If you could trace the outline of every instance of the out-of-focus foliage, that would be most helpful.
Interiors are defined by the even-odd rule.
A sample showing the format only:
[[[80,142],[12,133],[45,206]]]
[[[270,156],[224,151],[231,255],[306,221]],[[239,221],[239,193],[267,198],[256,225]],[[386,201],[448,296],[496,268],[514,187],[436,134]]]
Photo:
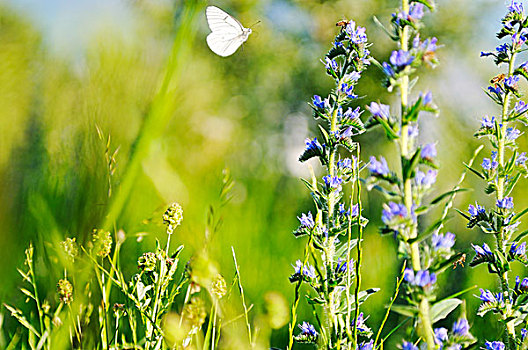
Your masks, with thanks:
[[[217,201],[224,166],[230,167],[235,183],[233,199],[224,211],[224,224],[211,243],[211,254],[224,271],[234,273],[230,246],[235,247],[247,297],[255,305],[254,314],[262,313],[267,299],[281,294],[291,300],[292,291],[288,281],[294,256],[300,256],[300,246],[291,235],[296,215],[310,206],[298,176],[308,177],[308,168],[296,162],[309,128],[307,102],[313,94],[328,90],[332,82],[325,77],[319,61],[336,32],[335,22],[346,17],[367,28],[374,57],[388,57],[390,48],[384,33],[372,22],[372,15],[387,19],[397,3],[391,1],[353,0],[330,1],[243,0],[213,2],[249,26],[260,20],[246,44],[230,58],[217,57],[206,47],[205,38],[208,32],[204,14],[197,17],[197,36],[178,80],[170,88],[175,104],[170,120],[150,139],[124,207],[115,225],[131,237],[142,237],[137,244],[130,238],[122,248],[122,264],[130,275],[136,272],[135,260],[126,261],[127,254],[139,255],[154,246],[154,237],[144,237],[142,232],[164,232],[159,218],[167,202],[179,201],[187,215],[174,240],[186,245],[185,258],[203,245],[203,233],[208,205]],[[80,7],[54,0],[46,11],[38,1],[1,1],[0,18],[0,212],[1,275],[0,300],[23,305],[23,300],[16,288],[20,282],[15,267],[23,264],[25,247],[33,241],[37,256],[65,238],[74,235],[81,244],[89,240],[91,231],[102,224],[125,175],[161,83],[184,1],[109,1],[106,7],[100,2],[82,1]],[[441,141],[437,146],[441,165],[438,187],[442,190],[450,189],[476,145],[470,137],[482,112],[492,110],[480,88],[491,76],[491,65],[477,58],[482,48],[494,48],[493,31],[498,27],[502,2],[445,0],[438,3],[438,13],[427,27],[446,46],[437,53],[443,64],[421,85],[434,87],[441,115],[434,128],[421,127],[425,134]],[[398,270],[392,241],[374,232],[381,213],[379,196],[366,197],[365,216],[374,221],[365,234],[364,286],[382,288],[366,305],[372,326],[380,323],[383,308],[390,296]],[[52,299],[61,272],[53,269],[54,262],[39,258],[34,263],[44,289],[40,292]],[[451,277],[455,291],[487,278],[485,272],[458,268]],[[370,67],[358,88],[358,94],[386,96],[378,82],[381,73]],[[466,247],[472,238],[460,218],[456,217],[446,226],[458,235],[457,247]],[[371,134],[360,140],[364,156],[375,155],[387,145]],[[112,183],[112,197],[108,198],[108,169],[105,157],[108,135],[110,155],[118,148]],[[285,344],[285,326],[272,335],[272,344]],[[474,319],[476,337],[487,329],[478,327],[484,320]],[[478,301],[469,296],[468,308],[477,308]],[[5,316],[6,327],[14,330],[15,322]],[[467,207],[461,195],[457,207]],[[100,140],[96,126],[106,135]],[[469,177],[467,187],[477,180]],[[396,325],[396,316],[388,320]]]

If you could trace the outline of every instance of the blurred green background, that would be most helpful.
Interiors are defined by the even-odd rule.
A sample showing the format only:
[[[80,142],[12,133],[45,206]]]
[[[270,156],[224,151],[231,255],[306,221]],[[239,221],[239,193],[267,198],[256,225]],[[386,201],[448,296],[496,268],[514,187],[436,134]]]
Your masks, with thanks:
[[[236,249],[247,298],[255,305],[254,314],[261,313],[264,293],[277,290],[291,303],[294,291],[287,278],[292,272],[291,263],[301,256],[304,243],[291,235],[298,222],[295,216],[312,208],[311,199],[298,177],[309,177],[308,165],[296,162],[307,136],[315,136],[316,128],[307,103],[313,94],[326,95],[332,86],[319,60],[329,48],[337,30],[335,22],[346,17],[367,28],[372,54],[385,61],[395,46],[372,20],[373,14],[386,24],[398,2],[375,0],[315,1],[262,0],[203,2],[192,24],[195,35],[181,39],[182,49],[175,54],[177,68],[160,101],[159,93],[171,48],[179,28],[184,2],[164,0],[45,0],[0,0],[0,106],[2,122],[0,129],[0,280],[0,300],[21,305],[20,278],[15,269],[23,263],[23,251],[31,241],[37,246],[37,255],[59,239],[75,236],[80,243],[90,239],[91,229],[103,226],[114,199],[119,196],[122,185],[130,186],[130,193],[122,198],[124,207],[115,213],[116,227],[124,230],[129,238],[121,256],[126,272],[135,273],[137,255],[152,248],[155,235],[164,236],[160,216],[168,203],[176,201],[184,207],[184,222],[173,237],[173,244],[184,243],[186,258],[202,246],[208,205],[217,203],[224,168],[229,168],[235,183],[232,201],[222,210],[223,226],[211,243],[212,255],[225,276],[233,275],[231,245]],[[478,143],[471,137],[483,115],[498,113],[481,89],[497,71],[491,61],[478,58],[481,50],[491,50],[498,44],[494,34],[505,11],[503,1],[477,1],[439,0],[437,12],[427,15],[425,33],[439,37],[439,68],[424,70],[415,91],[431,90],[441,111],[440,118],[422,117],[421,142],[436,142],[441,165],[437,189],[443,193],[453,186]],[[365,287],[379,287],[383,289],[365,304],[370,326],[376,330],[392,292],[399,267],[392,238],[377,234],[383,198],[376,193],[364,193],[365,216],[372,220],[367,227],[363,270]],[[237,17],[247,27],[257,22],[247,43],[232,56],[224,59],[210,52],[204,40],[208,32],[204,11],[207,4],[219,6]],[[482,288],[495,285],[485,268],[472,269],[466,266],[444,275],[442,296],[479,283]],[[396,106],[397,100],[380,86],[381,73],[371,66],[358,86],[362,107],[375,99]],[[395,149],[378,130],[361,137],[362,157],[384,154],[397,170]],[[457,234],[457,248],[464,250],[487,237],[466,230],[464,221],[454,214],[446,229]],[[475,316],[478,290],[466,294],[468,315],[476,336],[486,338],[495,324]],[[454,206],[463,208],[476,199],[491,204],[482,192],[483,185],[470,175],[464,186],[477,189],[459,196]],[[99,140],[96,124],[110,141],[110,151],[118,150],[110,200],[104,141]],[[57,275],[44,260],[37,260],[37,271],[52,300]],[[287,328],[274,332],[271,345],[284,346]],[[515,200],[516,208],[525,208],[528,204],[520,185]],[[147,122],[153,110],[164,116]],[[436,217],[438,211],[422,222],[424,227]],[[134,174],[130,176],[131,160],[136,158]],[[12,328],[16,324],[6,316],[4,323]],[[148,232],[146,239],[136,242],[135,237]],[[310,319],[309,309],[303,306],[302,315]],[[398,322],[398,316],[392,316],[388,328]]]

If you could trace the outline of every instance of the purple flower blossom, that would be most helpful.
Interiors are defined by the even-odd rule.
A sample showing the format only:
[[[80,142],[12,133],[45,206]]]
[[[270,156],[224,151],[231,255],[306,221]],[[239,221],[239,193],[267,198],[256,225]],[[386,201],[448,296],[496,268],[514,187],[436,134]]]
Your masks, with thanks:
[[[349,138],[353,136],[353,130],[351,126],[349,126],[336,135],[337,138],[342,139]]]
[[[441,249],[449,249],[454,246],[455,240],[455,236],[452,232],[448,232],[444,235],[445,234],[438,234],[434,233],[432,237],[432,246],[434,251],[437,251]]]
[[[352,169],[352,159],[348,158],[344,158],[344,159],[338,161],[337,163],[337,167],[340,169]]]
[[[494,159],[484,158],[482,164],[482,168],[486,170],[491,170],[497,168],[498,164],[498,162]]]
[[[460,319],[454,322],[453,324],[452,331],[454,335],[459,336],[465,336],[469,334],[469,326],[468,321],[464,318],[460,318]]]
[[[393,51],[390,58],[390,63],[394,66],[400,68],[398,69],[402,69],[411,64],[414,59],[414,57],[407,51],[400,50],[396,51]]]
[[[480,57],[485,57],[493,55],[494,54],[490,52],[486,52],[482,51],[481,50]]]
[[[321,98],[319,95],[314,95],[312,101],[314,106],[321,109],[325,107],[325,102]]]
[[[359,118],[362,112],[361,113],[360,108],[359,106],[354,109],[350,108],[349,108],[344,112],[342,116],[342,120],[353,120]]]
[[[327,70],[330,70],[336,72],[338,71],[338,66],[337,62],[333,59],[327,58],[329,57],[325,57],[325,66]]]
[[[424,14],[424,6],[423,4],[414,2],[414,3],[411,4],[409,10],[409,15],[408,15],[410,20],[418,20],[422,18]]]
[[[515,162],[517,166],[524,165],[528,158],[526,156],[526,152],[522,152],[522,153],[518,155]]]
[[[512,197],[506,197],[504,198],[496,201],[496,206],[500,209],[505,209],[509,210],[513,209],[514,206],[513,199]]]
[[[367,106],[367,110],[369,110],[371,114],[375,117],[382,118],[380,119],[388,120],[390,116],[390,108],[388,105],[380,104],[382,103],[371,102],[370,106]]]
[[[433,92],[429,91],[423,95],[422,96],[422,102],[424,106],[427,106],[432,103],[432,93]]]
[[[505,345],[503,342],[497,341],[489,342],[491,341],[486,341],[485,346],[486,346],[486,350],[505,350]]]
[[[359,332],[366,332],[369,330],[365,323],[365,319],[363,313],[362,311],[358,316],[356,325]]]
[[[491,93],[493,93],[497,95],[501,95],[502,94],[502,90],[499,85],[495,85],[497,86],[488,86],[488,91]]]
[[[442,327],[440,328],[435,328],[434,331],[435,343],[438,345],[442,345],[443,343],[443,342],[447,341],[448,337],[448,331],[446,328]]]
[[[305,144],[306,146],[305,151],[315,151],[318,153],[323,153],[323,146],[318,142],[316,138],[315,138],[312,140],[308,138],[305,139]]]
[[[313,338],[317,337],[318,334],[316,330],[315,331],[315,327],[307,322],[303,322],[302,325],[298,325],[298,326],[301,330],[301,334],[306,336],[315,337]]]
[[[343,181],[344,180],[339,177],[335,176],[332,177],[328,175],[323,177],[323,181],[324,181],[326,186],[334,190],[340,191],[341,189],[341,185]]]
[[[507,87],[511,89],[516,89],[517,87],[517,85],[520,79],[519,76],[515,75],[513,76],[507,77],[504,81],[504,85]]]
[[[485,243],[484,243],[482,247],[481,247],[477,245],[471,244],[474,249],[477,256],[492,256],[493,254],[489,246]]]
[[[415,125],[409,124],[408,129],[408,136],[412,138],[414,138],[418,137],[419,133],[419,130],[418,125]]]
[[[521,2],[516,2],[515,0],[511,0],[511,2],[508,6],[508,11],[513,12],[520,13],[518,14],[523,14],[523,6]]]
[[[404,280],[410,284],[416,286],[425,287],[436,283],[437,278],[435,273],[431,273],[427,270],[420,270],[415,273],[414,270],[410,268],[406,268],[404,272]]]
[[[358,97],[357,95],[353,93],[354,86],[351,84],[346,83],[342,83],[340,86],[340,91],[345,94],[348,98],[354,99]]]
[[[411,342],[403,341],[402,346],[402,350],[419,350],[417,346],[416,346],[412,343]]]
[[[500,53],[506,53],[508,48],[508,45],[506,44],[502,44],[496,47],[496,51]]]
[[[311,229],[313,228],[315,224],[312,216],[311,212],[307,212],[309,213],[307,214],[302,213],[301,217],[297,217],[300,222],[301,226]]]
[[[524,328],[522,328],[521,331],[521,342],[524,342],[524,340],[526,337],[528,333],[528,331]]]
[[[383,72],[389,77],[393,77],[395,76],[395,72],[391,65],[386,62],[383,62],[382,64]]]
[[[434,143],[432,143],[424,145],[421,151],[421,155],[422,159],[431,160],[433,160],[437,155],[436,147]]]
[[[519,244],[519,242],[513,242],[510,248],[510,253],[514,255],[522,256],[526,254],[526,242]]]
[[[368,167],[368,168],[373,175],[383,176],[387,176],[390,172],[386,161],[384,157],[382,156],[381,155],[378,162],[375,157],[371,155]]]
[[[497,303],[501,304],[504,302],[504,298],[502,293],[500,292],[496,294],[494,294],[490,291],[488,290],[480,289],[481,293],[479,297],[482,302],[491,303]]]
[[[374,344],[373,345],[373,340],[371,340],[367,343],[363,343],[356,348],[358,350],[373,350]]]
[[[495,127],[495,117],[493,116],[490,118],[486,116],[482,118],[481,123],[481,127],[484,128],[488,128],[490,129]]]
[[[382,212],[382,221],[387,225],[389,225],[394,218],[397,217],[402,219],[408,216],[408,212],[407,209],[404,204],[400,204],[393,202],[389,202],[388,204],[384,205],[384,208]]]
[[[297,260],[295,266],[291,265],[294,267],[294,274],[297,275],[301,275],[308,278],[313,279],[316,277],[315,270],[315,268],[311,265],[307,263],[305,264],[303,268],[303,263],[301,260]],[[301,272],[302,269],[302,274]]]
[[[473,217],[477,216],[477,215],[485,213],[485,208],[481,206],[477,203],[475,203],[475,206],[471,205],[469,205],[468,209],[468,213]]]
[[[517,129],[513,127],[509,127],[506,131],[506,139],[509,141],[513,141],[517,139],[520,136],[521,132]]]
[[[418,186],[421,186],[426,188],[430,187],[436,182],[437,172],[436,170],[431,170],[431,169],[426,173],[424,173],[418,170],[415,175],[415,181]]]
[[[356,24],[353,20],[349,21],[345,29],[345,30],[349,37],[351,42],[358,45],[367,42],[366,28],[358,26],[356,28]]]
[[[351,207],[351,216],[353,217],[357,217],[359,214],[359,206],[360,205],[356,204]]]
[[[515,104],[514,109],[515,114],[520,115],[528,111],[528,104],[527,104],[521,100],[520,100]]]
[[[420,44],[420,49],[427,53],[434,53],[437,49],[437,39],[436,37],[432,37],[425,40]]]

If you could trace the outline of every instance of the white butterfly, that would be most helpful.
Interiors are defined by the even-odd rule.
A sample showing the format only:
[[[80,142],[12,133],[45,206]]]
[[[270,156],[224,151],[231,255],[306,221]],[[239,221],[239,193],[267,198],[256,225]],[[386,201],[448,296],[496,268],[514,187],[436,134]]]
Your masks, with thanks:
[[[209,47],[213,52],[223,57],[233,54],[248,38],[252,31],[250,28],[246,28],[236,19],[217,7],[213,6],[208,6],[206,10],[206,17],[210,28],[212,32],[207,36],[206,40]]]

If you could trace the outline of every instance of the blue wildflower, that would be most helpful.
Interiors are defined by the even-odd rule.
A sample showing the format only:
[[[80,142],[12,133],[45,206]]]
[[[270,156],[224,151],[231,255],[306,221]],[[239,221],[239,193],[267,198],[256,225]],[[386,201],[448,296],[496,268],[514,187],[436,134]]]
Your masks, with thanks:
[[[483,158],[482,167],[483,169],[487,170],[491,170],[497,168],[498,164],[498,163],[496,160],[487,158]]]
[[[321,98],[319,95],[314,95],[312,101],[314,106],[321,109],[325,107],[325,102]]]
[[[422,18],[424,14],[424,6],[423,4],[414,2],[414,3],[411,4],[409,10],[409,19],[412,20],[418,20]]]
[[[402,69],[409,65],[413,62],[414,58],[410,53],[411,52],[400,50],[396,50],[392,52],[390,59],[390,63],[394,66],[400,68],[398,69]]]
[[[464,318],[460,318],[460,319],[454,322],[453,324],[452,331],[454,335],[459,336],[465,336],[469,334],[469,325],[468,321]]]
[[[344,159],[338,161],[337,163],[337,167],[340,169],[352,169],[352,159],[348,158],[344,158]]]
[[[378,162],[374,156],[371,156],[368,168],[373,175],[383,176],[387,176],[388,175],[390,171],[388,167],[387,163],[384,157],[382,156],[379,157],[380,160]]]
[[[355,71],[354,71],[350,73],[345,75],[343,78],[343,81],[350,82],[354,82],[360,79],[361,75],[359,72]]]
[[[305,264],[303,268],[303,263],[301,260],[297,260],[295,266],[291,265],[294,267],[294,275],[296,275],[306,277],[310,279],[314,279],[316,276],[315,272],[315,268],[311,265],[307,263]]]
[[[367,343],[363,343],[356,348],[358,350],[373,350],[374,347],[373,340],[371,340]]]
[[[448,337],[448,331],[446,328],[442,327],[438,328],[435,328],[434,331],[435,342],[437,345],[441,345],[444,343],[443,342],[447,341]]]
[[[489,246],[485,243],[484,243],[482,247],[481,247],[477,245],[471,244],[474,249],[477,256],[492,256],[493,254]]]
[[[515,114],[520,115],[528,111],[528,104],[527,104],[521,100],[520,100],[515,104],[514,109]]]
[[[495,117],[493,116],[490,118],[486,116],[482,118],[481,122],[481,126],[482,128],[486,128],[490,129],[495,127]]]
[[[412,343],[411,342],[403,341],[402,346],[402,350],[419,350],[419,348]]]
[[[365,323],[365,320],[363,312],[359,312],[361,313],[358,316],[356,326],[359,332],[368,332],[369,330]]]
[[[425,159],[430,161],[434,159],[437,155],[436,147],[434,143],[432,143],[424,145],[421,151],[421,155],[422,159]]]
[[[431,169],[426,173],[422,172],[418,170],[415,175],[415,181],[418,186],[426,187],[426,188],[430,187],[436,182],[437,172],[436,170],[431,170]]]
[[[347,127],[338,134],[337,137],[341,139],[349,138],[353,136],[353,131],[352,127]]]
[[[496,202],[496,206],[500,209],[505,209],[509,210],[513,209],[514,206],[513,199],[512,197],[506,197],[502,199],[498,199]]]
[[[435,273],[431,273],[427,270],[420,270],[416,272],[410,268],[406,268],[404,272],[404,280],[410,284],[416,286],[425,287],[436,283],[437,278]]]
[[[382,103],[371,102],[370,106],[366,107],[372,115],[373,117],[377,117],[382,119],[387,120],[390,118],[390,108],[388,105],[380,104]]]
[[[419,129],[418,125],[415,125],[409,124],[408,129],[408,136],[412,138],[414,138],[418,137],[419,133]]]
[[[432,93],[433,92],[429,91],[423,95],[422,96],[422,102],[424,106],[427,106],[432,103]]]
[[[494,54],[490,52],[486,52],[482,51],[480,53],[480,57],[485,57],[493,55]]]
[[[514,127],[508,127],[506,131],[506,139],[509,141],[513,141],[517,139],[520,136],[521,132],[517,129]]]
[[[333,177],[328,175],[323,177],[323,180],[328,188],[339,191],[341,190],[341,185],[343,181],[340,177],[334,176]]]
[[[475,203],[475,206],[471,205],[469,205],[468,209],[468,213],[473,217],[475,217],[480,214],[484,214],[485,212],[485,208],[481,206],[477,203]]]
[[[513,242],[510,248],[510,253],[514,255],[522,256],[526,254],[526,242],[519,244],[519,242]]]
[[[345,29],[345,30],[349,37],[351,42],[358,45],[367,42],[366,28],[358,26],[356,28],[356,24],[353,20],[349,21]]]
[[[358,96],[353,93],[354,86],[351,84],[345,83],[341,83],[339,91],[343,93],[349,98],[354,99],[358,97]]]
[[[497,341],[489,342],[491,341],[486,341],[485,346],[486,346],[486,350],[505,350],[505,345],[503,342]]]
[[[507,87],[511,89],[516,89],[517,87],[517,85],[520,79],[519,76],[515,75],[513,76],[507,77],[504,81],[504,85]]]
[[[479,298],[482,302],[491,303],[497,303],[502,304],[504,301],[503,293],[500,292],[495,294],[488,290],[480,289],[480,294]]]
[[[425,40],[420,44],[420,49],[426,53],[429,54],[434,53],[437,49],[437,39],[436,37],[432,37]]]
[[[325,57],[325,66],[327,70],[330,70],[336,72],[338,71],[338,66],[337,62],[333,59],[327,58],[329,57]]]
[[[312,336],[313,337],[317,337],[318,334],[316,330],[315,331],[315,327],[307,322],[303,322],[302,325],[298,325],[298,326],[301,330],[301,333],[304,335]]]
[[[488,86],[488,91],[497,95],[501,95],[502,94],[502,90],[498,84],[495,86]]]
[[[389,77],[393,77],[395,76],[395,72],[391,65],[386,62],[383,62],[382,65],[383,72]]]
[[[511,2],[508,6],[508,11],[511,12],[515,12],[521,14],[523,14],[523,6],[521,2],[516,2],[515,0],[511,0]]]
[[[500,53],[506,53],[508,48],[508,45],[506,44],[502,44],[496,47],[496,51]]]
[[[526,71],[528,70],[528,61],[526,61],[520,65],[519,68],[520,69]]]
[[[402,219],[408,216],[408,212],[407,209],[404,204],[400,204],[393,202],[389,202],[388,204],[384,205],[384,208],[382,212],[382,220],[385,224],[389,225],[390,223],[395,217],[402,218]]]
[[[307,212],[309,213],[307,214],[302,213],[301,217],[297,217],[300,222],[301,226],[305,227],[306,228],[312,229],[315,225],[311,212]]]
[[[528,158],[526,156],[526,152],[522,152],[522,153],[518,155],[515,162],[517,166],[524,165],[526,162]]]
[[[437,251],[441,249],[449,249],[454,246],[455,240],[455,236],[452,232],[448,232],[444,235],[445,234],[438,234],[434,233],[432,237],[432,247],[434,251]]]
[[[353,217],[357,217],[359,214],[359,206],[360,205],[356,204],[351,207],[351,216]]]
[[[522,328],[521,331],[521,342],[524,342],[525,339],[528,334],[528,331],[524,328]]]
[[[322,154],[324,149],[323,150],[323,146],[318,142],[316,138],[315,138],[312,140],[308,138],[306,138],[305,141],[306,149],[305,147],[305,152],[308,151],[315,151]]]

